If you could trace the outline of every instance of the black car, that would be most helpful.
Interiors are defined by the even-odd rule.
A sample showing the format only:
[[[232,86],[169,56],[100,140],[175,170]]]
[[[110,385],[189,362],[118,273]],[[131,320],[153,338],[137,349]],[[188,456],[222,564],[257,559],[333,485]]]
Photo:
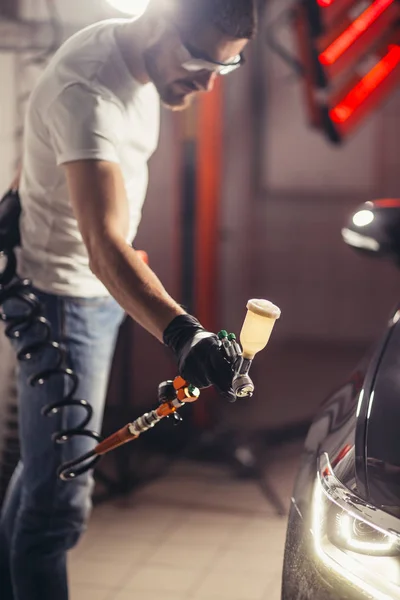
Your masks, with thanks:
[[[347,380],[322,406],[308,433],[292,498],[288,524],[282,582],[282,600],[351,600],[370,599],[385,600],[400,599],[400,307],[393,311],[386,330],[369,357],[364,359]],[[355,213],[342,233],[345,242],[363,252],[376,256],[389,257],[400,265],[400,200],[367,202]]]

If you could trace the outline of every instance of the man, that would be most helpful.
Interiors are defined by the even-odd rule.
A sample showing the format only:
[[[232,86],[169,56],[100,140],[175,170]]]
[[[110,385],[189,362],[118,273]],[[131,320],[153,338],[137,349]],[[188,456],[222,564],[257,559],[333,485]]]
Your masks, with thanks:
[[[86,399],[95,409],[89,428],[100,430],[108,375],[118,328],[125,312],[175,353],[181,375],[198,387],[216,386],[221,393],[232,396],[232,369],[219,353],[216,335],[204,330],[199,322],[170,297],[152,270],[142,262],[130,245],[136,234],[147,185],[147,161],[158,145],[159,99],[173,110],[184,109],[196,93],[211,90],[216,77],[234,70],[243,63],[242,51],[256,29],[256,10],[252,0],[177,0],[164,9],[158,4],[137,21],[116,20],[99,23],[78,33],[59,50],[41,78],[31,97],[26,123],[23,167],[19,189],[22,207],[21,226],[22,247],[18,257],[18,275],[29,278],[51,324],[54,338],[65,346],[69,363],[80,379],[76,397]],[[32,387],[27,383],[31,374],[54,366],[54,353],[49,347],[36,359],[21,363],[18,378],[20,409],[21,460],[11,483],[2,516],[0,534],[0,592],[2,600],[67,600],[66,552],[76,544],[89,518],[92,476],[84,476],[65,483],[55,476],[58,465],[87,451],[90,442],[77,436],[65,444],[53,445],[52,434],[75,426],[82,418],[79,407],[68,408],[49,418],[42,417],[41,407],[61,399],[70,391],[63,377],[53,377],[42,386]],[[22,340],[13,341],[16,348],[41,339],[41,331],[29,331]]]

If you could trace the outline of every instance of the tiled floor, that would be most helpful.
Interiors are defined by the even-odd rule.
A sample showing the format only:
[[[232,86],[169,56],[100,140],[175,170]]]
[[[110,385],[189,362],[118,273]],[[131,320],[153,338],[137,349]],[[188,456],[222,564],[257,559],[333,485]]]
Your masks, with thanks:
[[[182,461],[173,466],[167,475],[130,496],[95,508],[87,534],[70,556],[71,600],[193,600],[279,600],[283,549],[286,524],[286,517],[277,517],[272,507],[263,495],[257,482],[234,479],[227,468]],[[299,445],[292,444],[279,449],[269,462],[268,479],[287,507],[299,455]]]

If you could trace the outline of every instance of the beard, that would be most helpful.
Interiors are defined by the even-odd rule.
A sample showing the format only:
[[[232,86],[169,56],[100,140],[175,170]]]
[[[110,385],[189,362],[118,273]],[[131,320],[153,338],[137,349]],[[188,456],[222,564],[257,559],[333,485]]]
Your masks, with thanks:
[[[157,62],[158,52],[157,47],[147,49],[144,53],[144,60],[147,72],[152,82],[156,88],[162,102],[165,107],[174,111],[181,111],[186,109],[191,105],[194,93],[193,84],[189,81],[183,79],[179,79],[168,83],[165,82],[165,74],[158,67],[158,60]]]
[[[190,107],[192,103],[193,97],[193,92],[183,93],[178,91],[175,83],[172,83],[161,88],[157,88],[159,94],[162,102],[165,107],[173,111],[182,111]]]

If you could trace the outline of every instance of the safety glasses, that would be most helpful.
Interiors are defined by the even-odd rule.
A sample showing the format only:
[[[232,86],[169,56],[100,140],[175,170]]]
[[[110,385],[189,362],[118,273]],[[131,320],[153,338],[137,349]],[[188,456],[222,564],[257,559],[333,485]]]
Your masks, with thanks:
[[[180,61],[184,69],[191,72],[196,72],[206,70],[221,76],[226,75],[236,70],[245,63],[245,57],[241,54],[234,56],[232,60],[227,63],[221,63],[210,60],[208,57],[201,56],[199,52],[186,43],[181,40],[181,46],[178,52]]]

